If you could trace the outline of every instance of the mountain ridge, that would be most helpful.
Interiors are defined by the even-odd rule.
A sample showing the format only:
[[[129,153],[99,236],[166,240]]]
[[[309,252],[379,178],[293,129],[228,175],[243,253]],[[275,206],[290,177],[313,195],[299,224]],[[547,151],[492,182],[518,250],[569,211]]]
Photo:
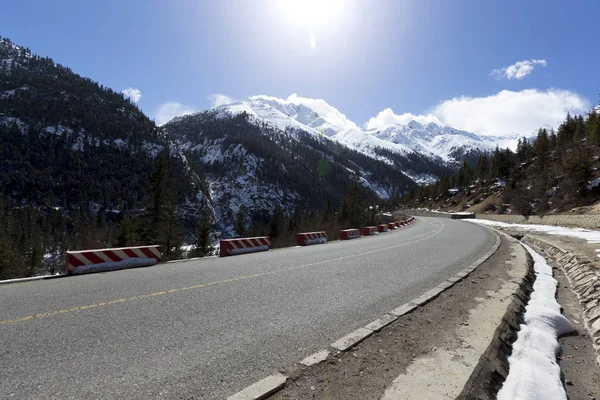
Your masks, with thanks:
[[[382,128],[361,128],[338,110],[321,99],[304,98],[294,94],[285,99],[263,95],[257,95],[211,108],[221,115],[230,116],[245,112],[258,122],[269,123],[283,130],[290,128],[304,130],[315,135],[323,135],[370,156],[391,163],[391,161],[377,155],[374,149],[378,147],[403,155],[410,153],[420,153],[437,162],[455,168],[466,159],[470,160],[484,152],[491,152],[495,146],[484,137],[439,123],[431,122],[425,126],[417,121],[418,116],[404,124],[398,123],[391,123]]]

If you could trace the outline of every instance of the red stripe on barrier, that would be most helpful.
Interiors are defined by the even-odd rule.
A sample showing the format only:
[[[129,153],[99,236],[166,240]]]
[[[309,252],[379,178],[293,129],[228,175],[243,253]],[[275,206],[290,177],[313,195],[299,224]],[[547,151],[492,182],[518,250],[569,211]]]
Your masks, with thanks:
[[[84,252],[86,253],[81,253],[79,254],[89,260],[92,264],[96,264],[106,262],[105,260],[101,258],[93,252]]]
[[[123,259],[112,251],[107,250],[103,252],[103,253],[113,261],[117,262],[122,260]]]
[[[78,267],[86,264],[73,255],[68,255],[68,264],[69,264],[75,267]]]
[[[129,257],[134,258],[138,257],[138,255],[130,249],[124,249],[123,252]]]
[[[141,248],[143,249],[139,249],[149,258],[152,258],[157,260],[160,261],[157,257],[152,251],[147,248]]]

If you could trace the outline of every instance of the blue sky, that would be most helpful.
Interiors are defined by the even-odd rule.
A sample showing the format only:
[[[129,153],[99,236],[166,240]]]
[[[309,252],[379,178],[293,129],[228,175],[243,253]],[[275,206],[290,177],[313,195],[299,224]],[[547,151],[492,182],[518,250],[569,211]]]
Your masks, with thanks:
[[[260,94],[286,98],[293,93],[310,98],[323,98],[359,125],[397,118],[402,114],[433,115],[445,123],[482,134],[528,133],[543,123],[556,127],[566,111],[581,112],[598,103],[600,89],[598,39],[599,1],[400,1],[286,0],[160,1],[35,1],[23,0],[4,3],[0,34],[118,91],[132,87],[140,91],[139,108],[160,122],[175,114],[209,108],[214,102]]]

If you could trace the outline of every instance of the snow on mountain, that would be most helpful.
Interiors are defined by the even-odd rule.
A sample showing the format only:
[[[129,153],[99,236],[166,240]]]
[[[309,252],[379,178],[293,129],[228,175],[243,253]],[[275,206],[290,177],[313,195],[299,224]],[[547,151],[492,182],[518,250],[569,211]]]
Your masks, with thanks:
[[[254,118],[268,123],[283,130],[290,128],[301,129],[314,134],[320,134],[331,136],[343,130],[350,129],[360,129],[354,123],[336,109],[328,104],[324,100],[303,98],[294,94],[285,99],[262,95],[252,96],[240,101],[216,107],[217,112],[227,116],[233,115],[245,112]]]
[[[431,157],[438,157],[446,163],[460,161],[456,159],[456,151],[488,151],[492,149],[482,138],[472,133],[455,129],[449,126],[441,125],[431,122],[425,126],[414,119],[404,125],[398,124],[393,124],[381,129],[369,130],[366,133],[382,140],[406,147],[412,150]]]
[[[317,135],[324,135],[350,148],[389,164],[394,164],[390,157],[381,154],[377,149],[384,149],[394,154],[403,155],[419,153],[443,165],[454,165],[461,162],[465,155],[493,150],[494,146],[479,136],[469,132],[458,130],[443,124],[433,116],[415,116],[411,114],[395,115],[389,108],[368,121],[366,129],[362,129],[334,107],[321,99],[309,99],[294,94],[285,99],[262,95],[249,97],[243,100],[215,107],[218,115],[229,116],[245,112],[255,121],[269,124],[285,131],[299,129]],[[426,173],[419,180],[428,179]],[[410,175],[412,171],[403,171]]]

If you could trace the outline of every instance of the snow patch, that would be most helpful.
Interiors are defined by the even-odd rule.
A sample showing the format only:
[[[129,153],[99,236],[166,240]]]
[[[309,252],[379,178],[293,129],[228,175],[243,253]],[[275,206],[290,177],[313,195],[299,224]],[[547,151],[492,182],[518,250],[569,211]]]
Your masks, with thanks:
[[[498,221],[485,220],[481,219],[475,219],[471,221],[479,224],[492,226],[509,229],[516,229],[531,232],[538,232],[556,236],[567,236],[585,240],[589,243],[600,243],[600,231],[597,231],[580,228],[571,228],[559,226],[528,224],[524,224],[506,223]]]
[[[497,396],[497,400],[566,400],[567,397],[561,381],[560,370],[557,360],[558,351],[560,346],[557,337],[576,330],[560,312],[560,306],[555,298],[557,282],[552,276],[552,268],[548,265],[543,257],[534,251],[529,246],[523,245],[533,258],[536,278],[530,299],[526,307],[525,322],[518,333],[517,339],[513,345],[513,351],[509,359],[509,373]]]

